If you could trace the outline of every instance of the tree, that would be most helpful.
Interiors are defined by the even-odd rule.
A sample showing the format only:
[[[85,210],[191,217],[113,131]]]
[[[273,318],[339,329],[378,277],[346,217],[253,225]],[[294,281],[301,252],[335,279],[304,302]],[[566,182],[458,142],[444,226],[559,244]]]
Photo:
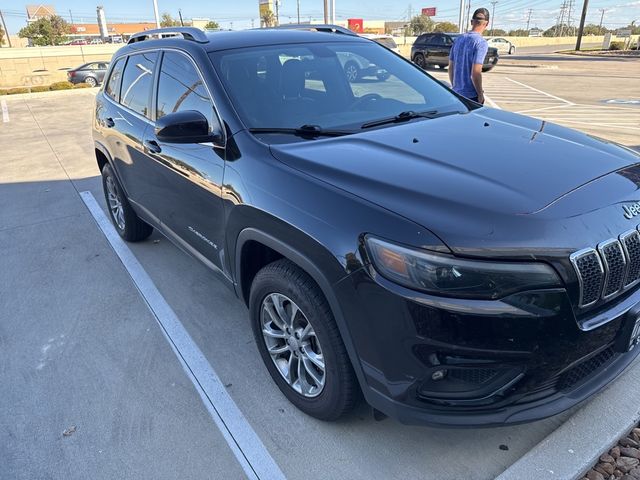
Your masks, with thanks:
[[[1,25],[0,28],[0,47],[3,44],[4,40],[5,33]]]
[[[508,36],[523,37],[528,37],[529,35],[529,31],[525,29],[513,29],[515,30],[511,30],[508,32]]]
[[[440,22],[435,25],[434,32],[443,33],[457,33],[458,31],[458,26],[452,22],[444,21],[445,22]]]
[[[267,10],[261,17],[261,19],[265,27],[272,27],[276,26],[276,22],[277,22],[275,15],[271,10]]]
[[[173,18],[170,14],[165,12],[161,16],[160,26],[162,27],[166,27],[181,26],[181,24],[180,20],[176,19]]]
[[[413,35],[419,35],[428,32],[432,32],[434,28],[434,23],[431,18],[425,15],[417,15],[412,18],[409,25],[409,32]]]
[[[218,30],[220,27],[218,23],[214,21],[209,21],[204,27],[205,30]]]
[[[70,31],[70,25],[64,19],[59,16],[53,15],[54,16],[40,18],[26,27],[22,28],[18,33],[19,38],[28,38],[35,45],[39,46],[54,45],[58,45],[62,43],[66,40],[66,36]]]
[[[607,32],[607,29],[604,27],[600,28],[599,25],[593,24],[587,24],[586,26],[585,24],[583,31],[583,35],[601,35]]]

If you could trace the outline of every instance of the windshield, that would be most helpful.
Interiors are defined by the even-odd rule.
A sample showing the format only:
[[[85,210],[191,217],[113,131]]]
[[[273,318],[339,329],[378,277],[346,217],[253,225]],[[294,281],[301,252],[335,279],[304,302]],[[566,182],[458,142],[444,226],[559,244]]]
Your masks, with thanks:
[[[455,96],[414,66],[373,42],[356,42],[332,43],[319,44],[276,45],[229,50],[210,53],[212,60],[236,109],[246,126],[251,129],[316,127],[322,129],[359,130],[363,124],[409,111],[467,112],[468,108]]]

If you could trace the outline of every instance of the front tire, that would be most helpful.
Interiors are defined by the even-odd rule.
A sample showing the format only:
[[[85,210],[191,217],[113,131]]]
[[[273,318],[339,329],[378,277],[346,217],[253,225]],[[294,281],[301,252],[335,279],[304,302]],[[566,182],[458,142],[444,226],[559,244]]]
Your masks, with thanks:
[[[356,404],[360,394],[355,375],[330,308],[317,284],[303,271],[287,259],[281,259],[266,266],[258,272],[251,287],[249,308],[252,328],[259,352],[272,378],[289,401],[306,414],[325,421],[336,420],[351,410]]]
[[[96,87],[98,83],[96,79],[93,77],[86,77],[84,81],[84,83],[88,84],[91,87]]]
[[[508,52],[509,55],[515,54],[516,48],[515,46],[511,46]]]
[[[144,240],[151,235],[153,228],[141,219],[137,215],[128,201],[110,165],[106,163],[102,170],[102,177],[103,189],[109,213],[111,220],[119,235],[125,240],[131,242],[136,242]]]

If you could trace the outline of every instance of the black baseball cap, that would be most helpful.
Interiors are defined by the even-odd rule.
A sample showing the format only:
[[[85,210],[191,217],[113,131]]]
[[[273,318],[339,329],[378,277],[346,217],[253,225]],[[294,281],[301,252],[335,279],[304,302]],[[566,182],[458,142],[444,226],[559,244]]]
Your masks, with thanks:
[[[489,17],[490,17],[488,9],[484,8],[479,8],[474,11],[472,18],[474,20],[485,21],[489,21]]]

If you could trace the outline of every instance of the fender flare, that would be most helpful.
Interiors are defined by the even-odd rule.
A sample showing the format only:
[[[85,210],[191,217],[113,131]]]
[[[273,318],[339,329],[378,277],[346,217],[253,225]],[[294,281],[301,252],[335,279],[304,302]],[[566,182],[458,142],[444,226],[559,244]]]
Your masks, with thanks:
[[[237,294],[242,299],[242,280],[240,276],[241,268],[241,254],[244,244],[250,241],[256,241],[263,244],[277,252],[294,263],[308,274],[316,282],[330,306],[339,331],[359,383],[364,393],[366,386],[365,376],[347,324],[330,282],[318,267],[304,254],[282,241],[260,230],[250,227],[242,230],[237,237],[235,252],[235,273]]]

